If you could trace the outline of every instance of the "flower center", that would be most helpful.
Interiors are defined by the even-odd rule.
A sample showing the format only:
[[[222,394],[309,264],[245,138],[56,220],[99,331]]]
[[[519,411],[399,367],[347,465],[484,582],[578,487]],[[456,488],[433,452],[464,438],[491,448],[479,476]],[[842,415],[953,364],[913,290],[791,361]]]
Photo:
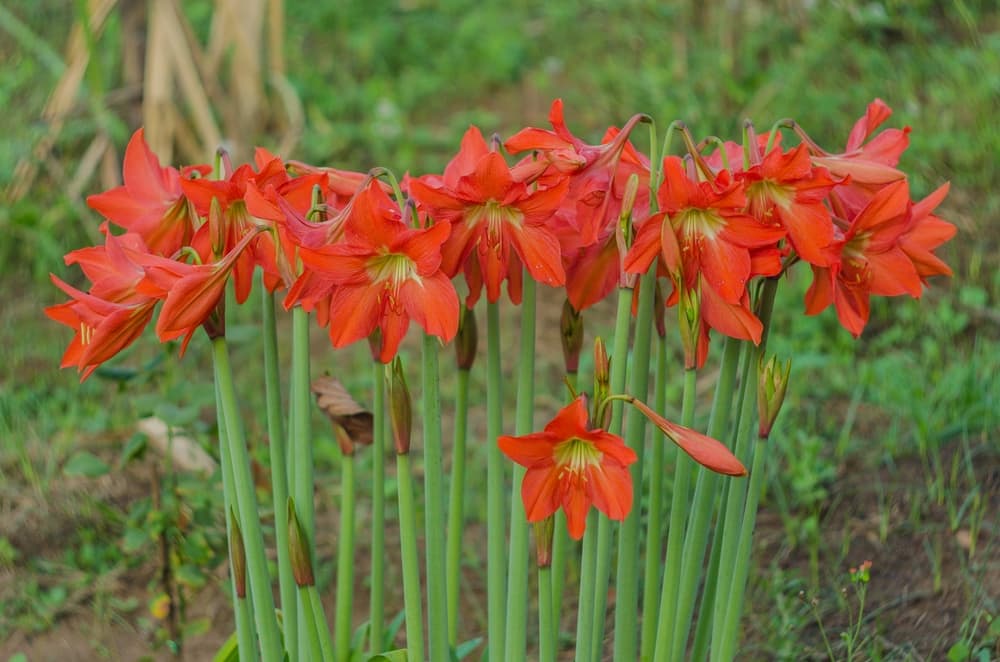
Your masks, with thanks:
[[[700,236],[710,240],[714,239],[719,232],[725,227],[726,223],[722,216],[713,210],[700,208],[687,208],[675,215],[673,221],[675,226],[689,243]]]
[[[589,465],[598,465],[603,455],[592,442],[574,437],[555,445],[554,454],[554,460],[561,471],[567,471],[580,476]]]
[[[749,184],[746,190],[750,213],[757,218],[764,219],[772,214],[772,204],[787,210],[794,199],[794,189],[788,186],[784,186],[774,180],[767,179]]]
[[[382,282],[385,289],[385,295],[391,308],[395,311],[400,304],[399,299],[399,288],[403,282],[411,279],[420,282],[420,278],[416,268],[416,264],[409,256],[399,253],[381,253],[369,259],[367,263],[367,270],[374,286]]]
[[[524,216],[518,209],[503,205],[492,198],[483,204],[473,207],[467,218],[467,223],[473,226],[485,220],[486,224],[485,237],[486,247],[499,251],[503,242],[503,228],[505,223],[520,226]]]

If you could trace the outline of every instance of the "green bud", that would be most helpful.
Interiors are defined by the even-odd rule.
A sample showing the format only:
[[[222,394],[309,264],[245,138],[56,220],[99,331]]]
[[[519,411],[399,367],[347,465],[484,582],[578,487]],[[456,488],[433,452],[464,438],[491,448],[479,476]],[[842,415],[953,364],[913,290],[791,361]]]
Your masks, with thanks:
[[[554,516],[550,516],[542,520],[533,524],[535,540],[537,564],[539,568],[547,568],[551,566],[554,531]]]
[[[758,366],[758,382],[757,397],[759,421],[758,433],[760,438],[764,439],[768,437],[780,410],[785,396],[791,365],[790,359],[784,365],[780,364],[774,355],[766,362],[762,356]]]
[[[457,365],[460,370],[470,370],[476,357],[478,341],[478,332],[476,318],[473,310],[462,305],[457,334],[455,340],[455,346]]]
[[[412,403],[400,357],[395,357],[391,365],[388,391],[390,416],[394,442],[397,454],[401,455],[409,453],[412,427]]]
[[[561,339],[565,365],[565,369],[568,374],[574,374],[578,373],[579,359],[584,339],[584,331],[582,314],[575,309],[567,298],[563,305],[560,323]]]
[[[293,497],[288,497],[288,514],[289,552],[295,582],[299,588],[315,586],[312,564],[307,535],[303,530],[297,517]]]

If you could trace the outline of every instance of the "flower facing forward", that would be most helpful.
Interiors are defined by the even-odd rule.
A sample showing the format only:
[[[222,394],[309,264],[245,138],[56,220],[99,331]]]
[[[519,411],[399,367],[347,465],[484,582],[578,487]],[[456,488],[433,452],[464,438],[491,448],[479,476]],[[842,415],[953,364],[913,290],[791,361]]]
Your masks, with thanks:
[[[587,514],[592,504],[611,519],[623,520],[632,508],[632,481],[628,466],[637,460],[635,452],[624,444],[621,438],[602,429],[590,427],[586,396],[581,395],[557,414],[542,431],[517,437],[501,436],[497,440],[500,448],[509,458],[528,469],[522,483],[522,496],[528,522],[538,522],[552,515],[562,506],[570,535],[576,540],[583,536]]]

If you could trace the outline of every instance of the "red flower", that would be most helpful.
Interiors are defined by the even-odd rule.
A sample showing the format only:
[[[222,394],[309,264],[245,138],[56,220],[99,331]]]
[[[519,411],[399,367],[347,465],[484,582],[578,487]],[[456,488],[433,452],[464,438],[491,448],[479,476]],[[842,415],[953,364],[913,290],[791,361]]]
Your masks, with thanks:
[[[143,129],[139,128],[132,136],[125,151],[123,170],[124,185],[87,198],[88,205],[117,225],[141,236],[150,251],[163,255],[170,255],[190,241],[197,221],[197,213],[185,196],[181,183],[196,175],[207,175],[212,169],[206,165],[189,167],[179,171],[171,167],[162,167],[144,139]]]
[[[636,454],[617,436],[589,425],[586,396],[580,396],[556,415],[541,432],[516,437],[500,436],[497,442],[503,452],[514,461],[527,468],[522,485],[522,496],[528,522],[538,522],[552,515],[561,507],[566,515],[569,534],[579,540],[584,534],[587,513],[592,504],[611,519],[623,520],[631,509],[633,488],[629,465],[636,461]]]
[[[932,213],[943,200],[949,189],[949,184],[945,183],[921,201],[912,205],[912,220],[909,228],[900,238],[900,246],[913,263],[922,281],[926,283],[926,277],[937,275],[951,275],[953,270],[932,252],[953,237],[956,232],[956,226],[938,217]]]
[[[638,399],[631,402],[674,443],[695,461],[716,473],[732,476],[742,476],[747,474],[746,468],[724,444],[708,436],[665,419]]]
[[[414,229],[401,222],[398,207],[393,206],[377,183],[373,182],[355,197],[351,216],[346,221],[344,241],[318,249],[300,247],[300,254],[305,264],[333,286],[329,303],[330,337],[334,347],[341,347],[372,334],[377,328],[381,330],[381,348],[379,358],[383,363],[391,362],[412,318],[428,333],[449,342],[457,331],[459,306],[456,292],[449,279],[441,269],[441,248],[450,233],[448,223],[440,222],[428,228]]]
[[[434,220],[451,222],[452,233],[442,250],[442,270],[451,277],[464,267],[470,291],[466,304],[471,307],[479,297],[481,286],[485,282],[489,302],[499,300],[501,282],[508,279],[508,292],[513,302],[519,303],[521,298],[520,281],[522,263],[536,281],[553,286],[561,286],[566,282],[559,242],[547,225],[566,194],[568,184],[564,178],[551,187],[532,190],[523,182],[515,180],[508,165],[500,154],[491,151],[478,128],[471,126],[463,138],[459,153],[447,166],[442,177],[426,176],[409,181],[410,193]]]

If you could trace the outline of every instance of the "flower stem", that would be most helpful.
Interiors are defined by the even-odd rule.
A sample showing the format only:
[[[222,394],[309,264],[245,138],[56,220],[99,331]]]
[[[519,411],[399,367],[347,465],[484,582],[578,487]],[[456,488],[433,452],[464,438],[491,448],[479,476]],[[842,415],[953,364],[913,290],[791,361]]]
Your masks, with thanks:
[[[371,534],[372,550],[383,550],[385,546],[385,456],[386,438],[385,395],[385,366],[376,360],[373,364],[373,433],[372,456],[372,527]],[[384,553],[371,553],[370,590],[370,626],[369,649],[372,654],[384,651]]]
[[[269,452],[277,559],[283,627],[286,632],[297,632],[297,606],[296,589],[289,555],[287,509],[288,489],[288,476],[285,440],[283,428],[274,294],[262,287],[262,318],[267,425],[269,441]],[[297,655],[296,637],[285,637],[290,658],[295,659]]]
[[[630,467],[633,485],[632,509],[623,522],[620,529],[616,577],[616,594],[614,628],[614,660],[637,660],[639,625],[638,621],[639,551],[640,543],[639,534],[645,442],[646,418],[638,409],[631,407],[629,411],[625,436],[626,444],[636,452],[637,460]],[[629,377],[629,394],[643,400],[648,396],[649,364],[653,325],[653,310],[656,279],[655,263],[642,278],[639,290],[639,302]]]
[[[672,495],[663,582],[661,590],[653,658],[656,662],[665,662],[669,657],[673,644],[673,625],[676,612],[676,601],[680,578],[680,569],[683,547],[685,525],[690,505],[690,480],[694,465],[694,461],[684,453],[677,452]],[[682,400],[681,424],[689,428],[693,422],[695,405],[697,372],[694,368],[685,371]]]
[[[428,611],[428,633],[429,655],[431,660],[445,660],[449,659],[446,572],[444,486],[440,391],[438,358],[439,340],[428,333],[423,337],[422,366],[425,509],[425,531]]]
[[[464,526],[464,504],[469,384],[471,370],[459,369],[457,377],[454,436],[448,518],[447,546],[447,575],[449,634],[449,644],[453,647],[457,646],[459,601],[459,584],[461,576],[461,563]]]
[[[647,534],[645,555],[640,652],[639,660],[647,660],[651,658],[656,636],[658,618],[659,598],[657,591],[661,577],[661,555],[663,531],[662,521],[663,515],[663,478],[665,474],[666,444],[657,439],[652,445],[649,466],[649,497]],[[667,343],[665,337],[658,337],[657,342],[656,377],[654,396],[654,407],[656,411],[663,414],[666,402],[667,364]]]
[[[424,658],[424,650],[419,561],[417,542],[417,527],[409,453],[396,455],[398,484],[397,492],[399,515],[401,554],[407,646],[407,659],[422,662]]]
[[[233,472],[233,484],[246,550],[246,560],[257,631],[264,659],[277,660],[284,657],[274,607],[261,527],[247,449],[234,386],[227,345],[224,337],[213,339],[213,355],[225,423],[226,434],[224,440]]]
[[[505,652],[507,661],[517,662],[526,658],[526,631],[528,596],[528,568],[529,552],[528,525],[521,494],[521,484],[527,469],[515,463],[513,471],[510,518],[510,549],[507,582],[507,611]],[[533,432],[536,317],[536,284],[530,275],[525,271],[521,309],[521,324],[515,430],[516,435],[524,435]]]
[[[315,565],[315,526],[313,490],[314,476],[310,414],[309,315],[300,307],[295,307],[292,314],[292,356],[289,433],[288,440],[290,494],[296,503],[298,519],[308,541],[310,558]],[[300,621],[298,625],[298,646],[302,648],[309,643],[310,636],[306,624]],[[311,607],[303,599],[304,595],[299,591],[298,611],[303,612]]]
[[[335,636],[336,660],[345,661],[350,659],[352,602],[353,590],[353,569],[356,561],[354,552],[355,540],[354,530],[355,510],[355,471],[353,455],[342,454],[341,459],[341,481],[340,534],[338,544],[335,628]]]
[[[597,523],[598,517],[596,509],[591,509],[588,515],[583,539],[576,634],[576,645],[575,658],[576,662],[591,662],[592,640],[588,631],[592,624],[594,610],[593,593],[595,578],[597,543]]]
[[[305,587],[309,607],[307,611],[311,612],[315,628],[316,638],[319,644],[320,655],[323,662],[333,662],[337,660],[348,660],[348,657],[342,657],[339,652],[335,657],[333,643],[331,639],[323,606],[316,585]],[[348,648],[349,646],[349,633],[348,635]]]
[[[558,642],[559,638],[560,617],[562,612],[562,604],[566,578],[567,566],[571,541],[569,536],[564,512],[560,509],[555,514],[551,571],[552,587],[553,623],[555,641]],[[577,373],[567,374],[567,383],[575,391],[577,387]]]
[[[600,659],[604,637],[607,596],[610,579],[612,540],[613,531],[611,521],[606,517],[599,517],[594,590],[593,597],[594,609],[591,633],[592,639],[591,651],[593,659]],[[628,360],[629,329],[631,314],[632,289],[627,288],[619,288],[610,372],[610,394],[619,394],[624,393]],[[607,430],[613,434],[620,434],[622,428],[624,403],[619,400],[613,400],[611,420]]]
[[[506,567],[505,558],[504,465],[503,458],[497,440],[502,431],[502,380],[500,358],[499,308],[497,303],[487,302],[487,438],[488,442],[487,461],[487,556],[488,581],[487,588],[488,642],[489,660],[504,660]]]
[[[555,662],[556,656],[557,627],[553,623],[554,616],[553,611],[551,566],[538,566],[539,649],[538,658],[539,662]]]
[[[316,618],[309,594],[309,587],[303,586],[298,588],[299,597],[298,602],[302,607],[300,615],[300,639],[299,646],[301,654],[308,650],[308,654],[304,654],[301,659],[318,660],[325,662],[332,662],[333,658],[332,652],[325,656]],[[322,625],[325,631],[326,627],[325,620]],[[311,587],[314,592],[316,587]]]

